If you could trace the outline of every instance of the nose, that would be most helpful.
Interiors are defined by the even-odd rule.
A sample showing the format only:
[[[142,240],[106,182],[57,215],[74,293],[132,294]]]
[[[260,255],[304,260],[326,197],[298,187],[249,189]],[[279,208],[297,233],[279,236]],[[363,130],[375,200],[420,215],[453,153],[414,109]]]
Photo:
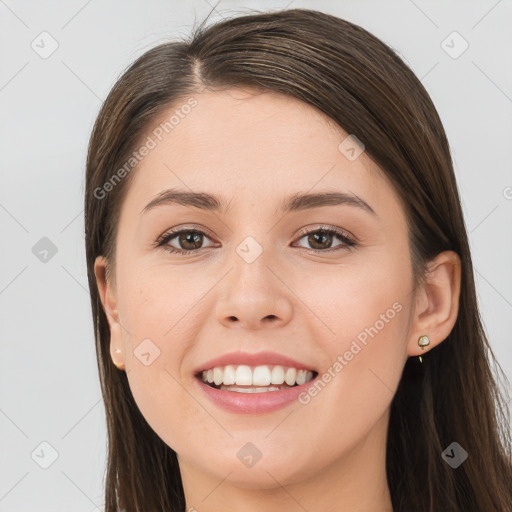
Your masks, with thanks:
[[[293,312],[292,293],[285,283],[286,279],[282,272],[277,258],[273,256],[272,251],[266,250],[253,239],[249,237],[238,246],[226,265],[228,272],[224,279],[219,283],[218,295],[216,305],[216,316],[218,321],[231,328],[235,327],[251,330],[273,327],[282,327],[289,322]]]

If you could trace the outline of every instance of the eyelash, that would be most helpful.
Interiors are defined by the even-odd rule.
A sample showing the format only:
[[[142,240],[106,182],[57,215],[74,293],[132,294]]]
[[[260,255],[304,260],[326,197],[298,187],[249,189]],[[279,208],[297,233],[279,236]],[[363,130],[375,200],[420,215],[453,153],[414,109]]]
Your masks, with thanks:
[[[302,231],[298,234],[299,240],[310,234],[319,233],[336,235],[344,244],[340,246],[323,250],[314,249],[310,249],[310,251],[316,254],[323,254],[356,247],[359,244],[343,230],[336,228],[321,226],[315,229],[307,231]],[[200,251],[202,249],[188,250],[179,249],[166,245],[174,238],[183,233],[193,233],[203,235],[210,238],[207,233],[195,228],[184,228],[176,231],[169,231],[160,236],[153,246],[158,247],[163,247],[167,251],[174,254],[186,255]]]

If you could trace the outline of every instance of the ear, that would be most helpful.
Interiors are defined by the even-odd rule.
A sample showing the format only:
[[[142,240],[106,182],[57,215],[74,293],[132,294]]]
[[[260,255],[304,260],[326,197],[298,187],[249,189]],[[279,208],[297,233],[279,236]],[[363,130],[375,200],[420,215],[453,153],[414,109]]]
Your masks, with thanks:
[[[116,291],[111,280],[108,280],[106,275],[107,261],[104,256],[98,256],[95,260],[94,267],[94,271],[101,302],[105,311],[110,330],[110,351],[111,357],[115,365],[120,369],[124,369],[125,365],[125,348],[122,333],[122,326],[120,322],[117,306],[117,302]]]
[[[408,346],[407,355],[412,356],[420,356],[446,339],[454,327],[458,315],[461,277],[460,257],[453,251],[446,251],[439,254],[429,264],[424,283],[417,292],[415,310],[410,332],[411,336]],[[418,344],[418,339],[422,336],[428,336],[430,343],[424,350]]]

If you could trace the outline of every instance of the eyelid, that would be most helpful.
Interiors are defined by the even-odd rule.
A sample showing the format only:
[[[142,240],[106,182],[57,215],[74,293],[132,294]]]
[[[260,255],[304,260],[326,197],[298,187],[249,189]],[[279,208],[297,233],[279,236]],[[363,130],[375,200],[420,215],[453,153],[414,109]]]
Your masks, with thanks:
[[[344,228],[322,224],[314,224],[301,228],[294,236],[294,238],[300,237],[311,232],[316,230],[337,231],[349,238],[357,242],[359,241],[358,238]],[[169,229],[157,238],[157,242],[161,241],[169,235],[174,233],[178,233],[182,231],[191,230],[191,231],[195,230],[203,232],[211,238],[215,238],[212,232],[202,226],[191,224]]]
[[[170,235],[174,234],[178,234],[183,231],[197,231],[206,234],[209,238],[214,239],[215,238],[211,231],[206,228],[198,225],[191,224],[189,225],[185,225],[170,229],[166,231],[158,237],[154,245],[157,246]]]
[[[354,242],[359,242],[358,238],[348,231],[343,228],[322,224],[314,224],[305,227],[298,231],[294,238],[301,237],[312,232],[321,231],[321,230],[328,231],[332,231],[336,232],[340,235],[342,235],[348,239],[352,240]]]

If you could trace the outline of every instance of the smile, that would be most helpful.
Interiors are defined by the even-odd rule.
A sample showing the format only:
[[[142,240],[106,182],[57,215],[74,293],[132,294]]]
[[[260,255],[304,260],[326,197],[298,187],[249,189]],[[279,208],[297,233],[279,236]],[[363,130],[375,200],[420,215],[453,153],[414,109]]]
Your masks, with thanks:
[[[300,369],[278,365],[262,365],[258,366],[238,365],[228,365],[224,366],[217,366],[207,370],[202,371],[200,376],[203,382],[212,388],[227,391],[241,393],[263,393],[277,391],[305,384],[317,376],[317,372],[312,370]]]
[[[298,396],[314,384],[319,375],[318,368],[311,363],[306,363],[272,351],[262,351],[255,353],[250,353],[238,350],[220,356],[200,364],[194,370],[194,382],[200,394],[206,398],[215,406],[231,413],[242,414],[266,414],[292,405],[298,401]]]

